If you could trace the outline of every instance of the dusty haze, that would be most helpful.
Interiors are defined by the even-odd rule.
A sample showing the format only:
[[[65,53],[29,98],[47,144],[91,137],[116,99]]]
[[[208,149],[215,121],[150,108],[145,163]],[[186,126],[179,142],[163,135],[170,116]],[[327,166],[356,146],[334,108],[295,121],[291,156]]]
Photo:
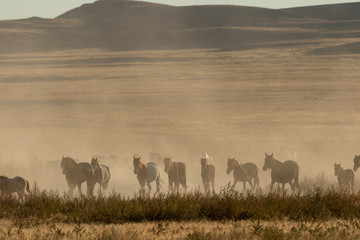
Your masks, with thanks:
[[[10,176],[21,175],[38,184],[41,188],[66,190],[65,178],[61,174],[59,165],[49,169],[47,162],[69,155],[80,161],[90,161],[92,155],[117,155],[122,161],[108,163],[112,169],[112,177],[110,187],[124,194],[130,194],[139,188],[131,162],[133,153],[140,153],[147,162],[149,152],[157,152],[171,155],[175,161],[184,161],[188,166],[188,181],[191,188],[200,186],[200,158],[205,151],[215,158],[217,189],[231,181],[233,177],[225,174],[227,157],[235,156],[240,162],[254,161],[260,169],[261,186],[268,185],[270,173],[262,171],[264,152],[273,153],[283,161],[287,151],[296,151],[302,177],[306,175],[315,176],[324,172],[335,182],[333,174],[333,162],[341,162],[345,168],[352,168],[352,159],[358,152],[359,140],[358,69],[359,55],[346,55],[334,57],[307,55],[308,47],[298,48],[265,49],[231,52],[218,52],[210,50],[121,52],[112,52],[90,49],[78,51],[54,52],[39,54],[6,55],[2,57],[0,66],[1,78],[0,115],[1,173]],[[167,183],[167,178],[161,164],[162,179]]]
[[[128,196],[140,189],[133,171],[132,158],[134,153],[141,154],[144,160],[148,161],[149,152],[171,155],[175,161],[184,161],[188,167],[188,182],[191,189],[202,188],[200,177],[200,158],[206,151],[215,158],[216,170],[216,190],[232,181],[232,175],[225,174],[227,157],[235,157],[240,163],[255,162],[260,170],[260,186],[265,187],[270,183],[270,172],[262,171],[265,153],[272,153],[281,161],[287,160],[290,152],[296,152],[300,170],[300,178],[307,176],[315,177],[322,173],[335,184],[333,165],[340,162],[344,168],[352,168],[354,155],[360,153],[359,61],[360,57],[358,4],[278,10],[224,6],[190,7],[177,8],[169,6],[127,1],[100,1],[70,11],[54,19],[30,19],[0,22],[0,174],[11,177],[19,175],[29,179],[32,185],[36,181],[40,189],[67,191],[66,181],[60,170],[59,160],[63,156],[70,156],[79,161],[90,161],[93,155],[103,155],[102,161],[110,166],[112,173],[109,188]],[[163,192],[167,191],[167,177],[160,163],[163,185]],[[214,17],[213,12],[219,13],[220,22]]]

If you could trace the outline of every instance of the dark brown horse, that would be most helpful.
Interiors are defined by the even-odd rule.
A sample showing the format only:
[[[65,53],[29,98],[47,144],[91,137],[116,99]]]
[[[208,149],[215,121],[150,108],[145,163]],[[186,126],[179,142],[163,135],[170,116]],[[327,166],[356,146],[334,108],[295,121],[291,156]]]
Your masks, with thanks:
[[[107,189],[110,178],[110,171],[109,167],[103,164],[100,165],[97,158],[92,158],[91,165],[94,171],[94,179],[96,183],[99,183],[100,187],[100,192],[103,190],[101,189],[105,190]]]
[[[210,186],[211,184],[213,193],[215,192],[214,188],[215,172],[215,166],[211,164],[208,164],[208,159],[204,158],[201,158],[201,175],[204,187],[205,192],[208,193],[210,190]]]
[[[273,154],[269,155],[265,152],[265,162],[263,168],[264,171],[268,170],[266,169],[271,169],[271,178],[272,178],[270,187],[271,191],[273,189],[273,185],[277,182],[282,184],[282,191],[284,191],[285,185],[287,182],[290,185],[293,192],[295,191],[295,187],[299,189],[299,168],[298,164],[294,161],[290,160],[284,161],[286,162],[281,162],[277,160],[273,157]]]
[[[338,182],[339,185],[341,189],[345,189],[344,188],[352,193],[354,193],[354,174],[353,170],[349,169],[344,170],[341,166],[341,164],[336,164],[335,162],[334,166],[335,176],[337,176]]]
[[[353,170],[356,171],[357,171],[357,170],[360,166],[360,155],[358,156],[359,155],[355,155],[354,160],[353,159],[354,165]]]
[[[168,174],[169,184],[169,191],[175,192],[175,189],[178,194],[179,190],[179,185],[181,184],[186,193],[186,189],[187,187],[186,180],[187,173],[186,170],[186,166],[184,163],[180,162],[173,162],[171,158],[172,157],[165,157],[164,160],[164,171]]]
[[[160,172],[159,172],[157,164],[153,162],[149,162],[145,164],[141,162],[141,156],[134,156],[133,161],[134,170],[134,174],[137,174],[137,178],[142,189],[144,189],[145,185],[145,183],[148,187],[150,193],[151,191],[151,187],[150,183],[154,181],[156,181],[156,185],[157,189],[155,194],[159,192],[160,190]]]
[[[94,173],[93,169],[90,164],[86,162],[82,162],[78,163],[76,161],[69,157],[62,157],[61,165],[62,173],[62,174],[66,176],[66,180],[69,187],[69,192],[72,196],[74,190],[77,185],[80,196],[81,194],[82,196],[81,185],[82,183],[86,181],[87,183],[87,195],[89,196],[93,195],[93,191],[95,183],[94,177]]]
[[[0,188],[1,194],[9,195],[16,192],[20,200],[20,202],[24,203],[30,192],[29,182],[23,178],[18,176],[13,178],[9,178],[5,176],[0,176]]]
[[[258,168],[254,163],[250,163],[240,164],[238,162],[235,158],[228,158],[227,169],[226,173],[229,174],[233,171],[234,181],[234,185],[233,183],[232,188],[234,188],[238,181],[243,182],[243,190],[245,193],[246,189],[246,182],[248,182],[251,187],[252,191],[259,187],[259,172]]]

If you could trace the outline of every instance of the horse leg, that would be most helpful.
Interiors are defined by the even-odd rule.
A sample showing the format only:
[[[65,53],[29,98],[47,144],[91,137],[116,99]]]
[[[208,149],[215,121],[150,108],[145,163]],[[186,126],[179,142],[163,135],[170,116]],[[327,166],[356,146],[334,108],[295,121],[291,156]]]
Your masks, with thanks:
[[[290,181],[289,184],[292,190],[292,193],[296,192],[295,191],[295,184],[291,182],[293,181]]]
[[[160,177],[157,177],[156,180],[156,188],[157,186],[155,194],[159,193],[160,191]]]
[[[178,195],[179,191],[179,187],[180,183],[177,181],[176,180],[175,185],[176,192]]]
[[[246,179],[243,183],[243,192],[246,193]]]
[[[239,180],[234,180],[234,184],[232,185],[231,189],[234,190],[236,185],[238,181]]]
[[[186,183],[186,179],[184,179],[180,182],[186,194],[187,188]],[[210,187],[208,186],[207,186],[208,188]]]
[[[208,190],[207,189],[208,185],[207,187],[207,182],[203,179],[204,190],[206,194]]]
[[[248,181],[252,191],[254,191],[255,185],[254,187],[253,180],[251,179]]]
[[[24,197],[22,192],[20,191],[18,191],[16,192],[19,198],[19,202],[22,204],[24,201]]]
[[[73,196],[73,192],[76,186],[76,184],[68,184],[69,188],[68,194],[69,192],[70,196]]]
[[[215,193],[214,184],[214,180],[211,182],[213,194]]]
[[[82,196],[82,192],[81,187],[82,183],[79,183],[77,184],[78,188],[78,192],[80,196]]]
[[[93,196],[94,189],[96,182],[94,182],[90,180],[88,180],[87,183],[87,195],[89,196]],[[101,193],[101,188],[100,191]]]
[[[275,181],[273,180],[271,180],[270,191],[272,192],[274,184],[275,184]]]
[[[282,183],[282,192],[284,192],[285,187],[285,183]]]
[[[148,181],[147,185],[149,190],[149,195],[151,192],[151,188],[152,190],[150,183]]]

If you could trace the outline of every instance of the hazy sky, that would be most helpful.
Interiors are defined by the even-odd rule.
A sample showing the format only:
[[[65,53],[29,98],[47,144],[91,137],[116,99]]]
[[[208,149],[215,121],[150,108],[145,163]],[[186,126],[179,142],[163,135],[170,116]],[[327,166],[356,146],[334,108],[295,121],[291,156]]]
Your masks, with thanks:
[[[53,18],[73,8],[80,6],[85,3],[91,3],[95,0],[0,0],[0,19],[13,19],[26,18],[36,16],[46,18]],[[359,2],[360,0],[350,0],[346,1],[336,0],[154,0],[153,2],[179,6],[184,5],[195,5],[218,4],[226,4],[250,6],[257,6],[271,8],[282,8],[298,6],[314,5],[351,2]]]

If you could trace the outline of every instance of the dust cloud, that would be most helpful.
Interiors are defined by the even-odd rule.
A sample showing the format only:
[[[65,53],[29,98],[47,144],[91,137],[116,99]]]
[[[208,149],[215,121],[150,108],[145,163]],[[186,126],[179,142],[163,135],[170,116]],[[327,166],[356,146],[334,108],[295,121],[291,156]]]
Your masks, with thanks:
[[[282,161],[295,157],[300,166],[300,180],[306,177],[316,177],[322,174],[332,183],[336,183],[333,167],[333,163],[342,163],[343,168],[352,168],[354,155],[359,153],[360,140],[358,136],[359,124],[358,87],[357,80],[360,74],[357,68],[359,57],[355,55],[330,59],[324,56],[306,55],[309,47],[284,47],[281,51],[274,49],[251,50],[235,52],[215,52],[211,50],[196,50],[111,52],[94,49],[11,55],[4,55],[0,61],[9,63],[0,65],[0,174],[10,177],[22,176],[43,189],[63,192],[67,191],[66,181],[60,170],[60,159],[64,156],[69,156],[80,162],[90,162],[92,156],[100,156],[100,162],[108,165],[112,173],[108,189],[131,197],[140,187],[133,172],[132,159],[134,153],[140,154],[146,163],[149,159],[149,151],[172,156],[173,160],[186,163],[188,171],[188,185],[191,190],[202,189],[200,173],[200,158],[206,152],[213,156],[216,169],[215,187],[217,191],[233,180],[232,174],[225,174],[227,157],[235,157],[240,163],[253,162],[260,168],[260,186],[266,190],[270,182],[270,173],[262,170],[265,153],[274,153],[274,157]],[[167,193],[167,176],[160,161],[161,178],[164,182],[162,191]],[[125,62],[120,59],[129,58],[133,61]],[[97,60],[88,63],[89,58]],[[105,55],[106,63],[101,63]],[[237,189],[243,188],[239,183]],[[83,193],[86,187],[83,183]]]

